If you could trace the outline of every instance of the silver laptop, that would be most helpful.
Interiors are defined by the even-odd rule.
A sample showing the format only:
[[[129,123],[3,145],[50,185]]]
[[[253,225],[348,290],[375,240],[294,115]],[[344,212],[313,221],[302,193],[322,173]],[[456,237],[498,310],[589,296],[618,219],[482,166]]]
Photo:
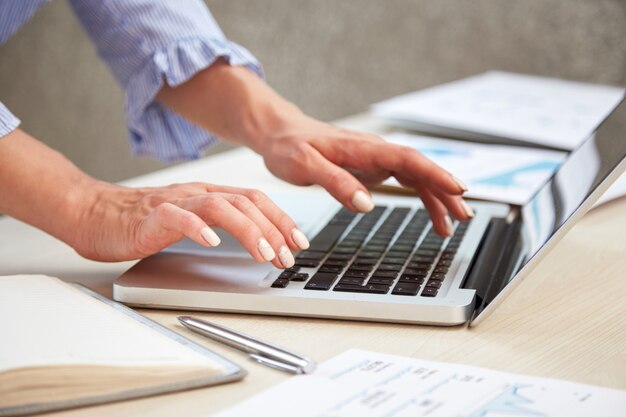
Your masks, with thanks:
[[[414,197],[375,195],[376,208],[368,214],[354,214],[342,208],[323,192],[313,192],[295,196],[273,196],[310,237],[312,247],[297,254],[295,267],[285,271],[278,270],[267,264],[256,263],[235,240],[222,233],[223,243],[218,248],[206,249],[189,241],[184,241],[139,262],[114,283],[114,299],[130,305],[154,308],[198,310],[440,325],[456,325],[470,321],[473,326],[482,321],[552,248],[626,168],[626,103],[622,103],[581,147],[572,152],[555,174],[525,206],[477,202],[471,203],[477,215],[470,222],[456,223],[453,237],[443,238],[435,234],[419,199]]]

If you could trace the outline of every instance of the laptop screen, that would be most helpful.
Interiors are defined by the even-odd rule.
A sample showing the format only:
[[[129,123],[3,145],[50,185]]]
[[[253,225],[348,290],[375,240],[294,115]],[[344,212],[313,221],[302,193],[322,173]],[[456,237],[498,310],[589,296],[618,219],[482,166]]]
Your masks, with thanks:
[[[594,193],[626,157],[626,102],[622,102],[615,110],[600,126],[595,133],[578,148],[571,153],[549,181],[542,187],[528,203],[521,208],[519,241],[521,249],[515,267],[511,269],[511,274],[496,285],[500,288],[492,288],[482,297],[476,313],[480,314],[485,307],[512,281],[517,277],[520,273],[551,239],[560,239],[563,226],[581,209],[588,209],[588,203],[583,207],[583,203],[597,200],[602,193]]]

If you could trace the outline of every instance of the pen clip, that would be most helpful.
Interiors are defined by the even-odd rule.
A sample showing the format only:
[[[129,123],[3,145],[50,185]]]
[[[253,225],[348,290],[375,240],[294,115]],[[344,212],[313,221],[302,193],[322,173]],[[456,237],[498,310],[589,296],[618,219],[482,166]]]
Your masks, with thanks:
[[[302,374],[306,371],[301,367],[296,366],[287,364],[271,358],[255,353],[250,353],[249,358],[259,363],[273,368],[279,370],[291,373],[298,374]]]

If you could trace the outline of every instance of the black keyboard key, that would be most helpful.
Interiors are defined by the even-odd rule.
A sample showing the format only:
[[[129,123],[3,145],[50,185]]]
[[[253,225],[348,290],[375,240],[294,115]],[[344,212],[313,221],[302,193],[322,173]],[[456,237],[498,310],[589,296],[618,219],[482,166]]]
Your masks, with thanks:
[[[398,273],[395,271],[382,271],[378,269],[371,275],[375,277],[394,278],[398,276]]]
[[[382,264],[378,266],[377,271],[393,271],[397,272],[401,270],[402,269],[402,265],[392,264]]]
[[[399,282],[392,291],[392,294],[397,295],[415,296],[419,292],[420,284],[416,283]]]
[[[433,273],[430,277],[431,279],[436,280],[437,280],[441,281],[445,279],[445,273]]]
[[[367,271],[361,271],[349,269],[349,270],[345,272],[343,276],[345,277],[349,277],[366,278],[369,274],[369,272]]]
[[[400,277],[399,282],[407,283],[411,283],[422,284],[425,278],[421,276],[409,275],[404,274]]]
[[[367,272],[371,271],[374,267],[374,265],[372,264],[354,264],[350,266],[350,270],[357,271],[367,271]]]
[[[289,283],[289,279],[287,278],[277,278],[272,285],[273,288],[286,288]]]
[[[402,265],[405,263],[406,259],[407,258],[399,257],[386,257],[382,259],[382,264],[389,264],[398,265]]]
[[[356,285],[361,285],[365,282],[365,278],[349,277],[345,277],[344,275],[344,277],[340,279],[339,283],[343,284]]]
[[[374,265],[378,262],[377,259],[371,258],[362,258],[359,254],[359,258],[358,256],[353,263],[355,265]]]
[[[393,284],[393,283],[395,279],[393,278],[388,278],[378,277],[374,276],[368,280],[368,284],[372,284],[389,285]]]
[[[389,285],[369,284],[362,286],[358,285],[338,284],[334,287],[333,291],[346,292],[364,293],[379,294],[386,294],[389,290]]]
[[[330,255],[327,259],[327,260],[338,261],[344,260],[349,261],[354,256],[351,254],[338,254],[333,252]]]
[[[438,289],[437,288],[429,287],[425,287],[421,294],[421,296],[428,297],[434,297],[437,295],[438,291]]]
[[[330,265],[325,264],[321,266],[318,271],[320,272],[337,273],[337,274],[341,272],[344,268],[345,267],[341,266]]]
[[[307,250],[305,251],[301,251],[301,252],[297,254],[296,259],[308,259],[319,260],[323,259],[326,255],[326,252],[316,252]]]
[[[343,224],[330,224],[325,227],[311,240],[309,250],[314,251],[326,252],[330,250],[338,240],[343,233],[346,229],[349,223],[345,223]]]
[[[309,274],[305,273],[295,273],[290,277],[290,281],[302,282],[306,281],[309,277]]]
[[[433,269],[433,273],[442,273],[444,274],[448,272],[449,268],[450,267],[444,266],[436,266],[434,270]]]
[[[301,267],[309,267],[314,268],[312,267],[317,267],[321,261],[322,260],[302,259],[298,259],[300,260],[296,260],[296,266]]]
[[[437,289],[441,287],[442,283],[441,281],[437,280],[430,279],[426,284],[426,287],[429,288],[437,288]]]
[[[339,274],[318,272],[308,281],[304,288],[312,290],[329,290],[330,288],[338,277]]]

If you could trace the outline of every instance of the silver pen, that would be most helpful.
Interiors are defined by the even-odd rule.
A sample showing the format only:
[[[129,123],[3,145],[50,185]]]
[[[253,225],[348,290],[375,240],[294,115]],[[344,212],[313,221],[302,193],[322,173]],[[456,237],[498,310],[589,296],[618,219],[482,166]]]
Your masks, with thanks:
[[[249,357],[259,363],[282,371],[297,374],[305,374],[313,372],[316,367],[315,361],[311,359],[289,351],[272,344],[258,340],[250,336],[201,319],[188,316],[178,316],[180,323],[192,331],[242,351],[249,353]]]

